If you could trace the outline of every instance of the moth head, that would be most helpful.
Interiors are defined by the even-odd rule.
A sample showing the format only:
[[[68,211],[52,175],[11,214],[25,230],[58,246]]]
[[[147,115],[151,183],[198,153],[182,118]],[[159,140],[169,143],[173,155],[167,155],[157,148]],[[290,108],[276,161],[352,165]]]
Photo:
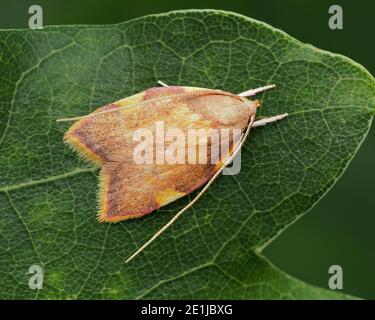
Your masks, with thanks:
[[[244,101],[247,107],[250,112],[250,114],[256,114],[257,110],[261,105],[260,101],[257,99],[253,101],[245,98]]]

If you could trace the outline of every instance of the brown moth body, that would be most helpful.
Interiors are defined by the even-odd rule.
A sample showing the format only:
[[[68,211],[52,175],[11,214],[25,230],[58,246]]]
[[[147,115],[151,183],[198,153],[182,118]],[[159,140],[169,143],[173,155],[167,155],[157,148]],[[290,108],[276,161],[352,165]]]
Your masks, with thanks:
[[[98,220],[108,222],[114,222],[145,215],[195,190],[210,179],[230,156],[234,147],[233,142],[225,151],[221,150],[221,158],[214,162],[210,161],[211,149],[208,140],[207,153],[207,163],[156,163],[156,149],[158,142],[154,140],[150,144],[154,150],[152,157],[154,162],[140,165],[134,161],[134,151],[140,141],[134,141],[134,132],[140,128],[147,130],[155,137],[158,122],[162,120],[164,132],[177,128],[187,136],[189,129],[217,130],[224,129],[238,129],[243,131],[247,127],[250,118],[255,116],[258,103],[237,95],[222,91],[199,88],[175,86],[152,88],[100,108],[93,113],[77,121],[65,134],[65,141],[75,149],[84,158],[101,166],[98,201],[99,207]],[[187,152],[189,148],[199,149],[200,145],[187,145],[187,140],[180,142]],[[167,141],[161,147],[166,153],[176,141]]]

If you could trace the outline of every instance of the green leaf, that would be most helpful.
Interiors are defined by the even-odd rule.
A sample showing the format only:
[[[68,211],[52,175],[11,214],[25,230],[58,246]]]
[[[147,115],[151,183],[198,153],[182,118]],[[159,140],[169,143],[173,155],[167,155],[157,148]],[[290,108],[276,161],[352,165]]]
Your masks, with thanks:
[[[261,254],[262,249],[288,226],[313,206],[333,185],[344,171],[368,132],[373,117],[375,104],[375,80],[363,67],[344,57],[319,50],[296,40],[279,30],[260,22],[232,13],[209,10],[195,10],[148,16],[116,25],[94,26],[65,26],[47,27],[42,30],[4,30],[0,32],[0,298],[113,298],[117,299],[152,298],[273,298],[342,298],[347,296],[309,285],[287,275],[268,262]],[[97,169],[81,161],[62,141],[63,134],[70,124],[55,123],[55,118],[86,114],[100,106],[156,85],[158,79],[170,84],[219,88],[236,93],[273,82],[277,88],[258,97],[262,100],[261,116],[289,112],[288,119],[265,127],[253,129],[242,153],[242,169],[240,175],[220,177],[203,198],[144,252],[129,264],[123,262],[192,198],[186,197],[144,218],[116,224],[101,224],[96,221],[96,207]],[[43,290],[31,290],[28,285],[30,265],[43,266],[44,277]]]

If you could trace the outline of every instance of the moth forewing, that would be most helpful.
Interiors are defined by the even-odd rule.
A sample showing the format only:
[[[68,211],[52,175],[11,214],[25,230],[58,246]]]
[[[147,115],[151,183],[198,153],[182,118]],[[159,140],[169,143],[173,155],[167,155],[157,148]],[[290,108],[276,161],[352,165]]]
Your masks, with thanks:
[[[220,130],[224,128],[243,130],[246,126],[250,116],[256,112],[256,104],[236,95],[218,90],[187,87],[164,87],[151,89],[103,107],[93,113],[78,120],[68,131],[65,136],[66,141],[87,159],[101,166],[99,189],[99,221],[115,222],[145,215],[195,190],[208,181],[222,164],[222,160],[212,163],[212,158],[202,162],[202,156],[194,163],[185,162],[167,163],[172,141],[164,141],[169,129],[180,130],[183,136],[188,136],[189,130],[217,131],[220,137]],[[134,134],[139,129],[148,131],[153,140],[145,145],[153,145],[151,161],[142,164],[134,159],[135,144],[133,140]],[[184,151],[184,160],[188,160],[192,150],[205,148],[194,143]],[[207,145],[203,160],[211,155],[211,146]],[[225,152],[229,153],[229,146]]]

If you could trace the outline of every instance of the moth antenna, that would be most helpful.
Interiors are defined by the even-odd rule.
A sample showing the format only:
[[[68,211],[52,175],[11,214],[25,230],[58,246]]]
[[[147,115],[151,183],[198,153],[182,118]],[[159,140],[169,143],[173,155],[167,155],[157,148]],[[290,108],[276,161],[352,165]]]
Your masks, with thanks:
[[[137,103],[126,106],[124,106],[114,109],[106,110],[98,112],[91,113],[87,115],[74,117],[65,118],[61,118],[56,120],[58,122],[62,122],[75,121],[83,119],[97,116],[103,114],[115,112],[120,111],[124,109],[130,108],[142,105],[146,105],[150,103],[166,100],[180,96],[181,97],[187,97],[197,95],[210,93],[215,94],[227,95],[229,96],[233,94],[225,92],[221,90],[211,89],[199,89],[194,91],[182,93],[176,93],[147,100]]]
[[[147,247],[153,242],[167,229],[187,210],[196,202],[198,201],[201,196],[205,193],[210,186],[216,179],[224,169],[234,158],[236,156],[246,140],[246,139],[249,134],[255,118],[254,114],[250,119],[247,127],[245,132],[242,137],[242,138],[235,149],[232,154],[225,162],[204,187],[196,196],[196,197],[183,208],[166,224],[158,231],[146,242],[125,261],[125,263],[128,263],[144,250]]]
[[[266,125],[270,123],[278,121],[283,119],[288,116],[288,113],[284,113],[279,115],[268,117],[258,120],[254,121],[253,125],[252,126],[253,128]]]
[[[169,85],[168,85],[162,81],[160,80],[158,80],[157,83],[164,87],[169,87]]]
[[[273,88],[277,85],[274,84],[270,84],[272,85],[268,85],[254,89],[251,89],[241,93],[237,94],[239,96],[244,97],[248,97],[256,95],[256,94]]]

